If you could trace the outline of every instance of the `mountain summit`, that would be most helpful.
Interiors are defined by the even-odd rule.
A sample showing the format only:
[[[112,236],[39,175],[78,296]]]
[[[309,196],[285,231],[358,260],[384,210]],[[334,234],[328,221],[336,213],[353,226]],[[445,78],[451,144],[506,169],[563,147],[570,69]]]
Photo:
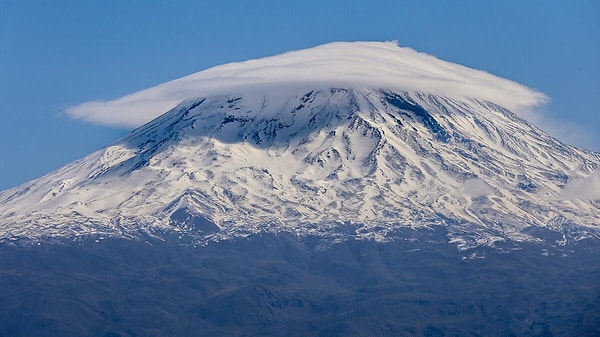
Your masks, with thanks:
[[[448,229],[448,241],[467,247],[506,241],[539,241],[547,238],[538,234],[541,229],[560,234],[556,244],[598,235],[600,203],[593,198],[581,199],[572,190],[572,182],[595,173],[600,167],[600,155],[563,144],[510,111],[542,102],[544,96],[513,82],[447,62],[389,43],[335,43],[301,51],[216,67],[110,102],[88,103],[70,110],[73,115],[88,110],[91,121],[115,110],[142,118],[155,115],[158,108],[178,105],[113,144],[30,183],[0,193],[0,240],[124,236],[176,234],[181,239],[216,240],[265,232],[286,232],[335,239],[351,236],[386,241],[401,228],[424,228],[441,225]]]

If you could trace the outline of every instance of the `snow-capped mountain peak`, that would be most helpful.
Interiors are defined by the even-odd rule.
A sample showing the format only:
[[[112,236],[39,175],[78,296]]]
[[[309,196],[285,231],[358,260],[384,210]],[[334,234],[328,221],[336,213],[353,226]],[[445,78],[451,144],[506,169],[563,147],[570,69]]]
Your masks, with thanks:
[[[275,64],[286,77],[295,72],[294,64],[320,63],[310,57],[320,53],[299,51],[263,60],[219,67],[178,80],[188,83],[190,92],[198,84],[197,95],[107,147],[30,183],[0,193],[0,240],[49,237],[158,235],[167,232],[208,240],[256,233],[288,231],[301,235],[315,234],[333,239],[348,236],[387,240],[388,234],[402,227],[447,226],[450,240],[465,247],[505,240],[541,240],[534,234],[537,227],[559,232],[565,240],[599,235],[598,199],[564,198],[571,180],[589,176],[600,167],[600,155],[562,144],[484,95],[478,97],[450,90],[442,94],[435,85],[427,91],[427,81],[414,74],[401,79],[405,82],[413,75],[416,82],[402,89],[386,81],[377,82],[366,75],[364,83],[336,78],[311,88],[257,83],[280,76],[272,73]],[[414,55],[399,65],[399,72],[407,72],[412,61],[421,76],[429,68],[439,73],[463,68],[387,44],[332,44],[316,48],[338,51],[352,45],[341,68],[332,72],[343,75],[355,60],[355,51],[365,48],[371,51],[357,55],[363,66],[356,71],[381,68],[381,77],[397,60],[385,53]],[[213,75],[249,78],[248,87],[231,86],[231,93],[205,92],[207,82]],[[507,80],[492,81],[492,75],[465,69],[492,82],[487,93],[514,85],[535,101],[537,94]],[[130,97],[150,97],[156,88]]]

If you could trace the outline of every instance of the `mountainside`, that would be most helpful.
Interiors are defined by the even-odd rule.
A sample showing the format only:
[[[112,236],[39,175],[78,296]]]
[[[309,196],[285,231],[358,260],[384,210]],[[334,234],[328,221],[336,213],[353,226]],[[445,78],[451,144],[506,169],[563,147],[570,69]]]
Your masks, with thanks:
[[[442,224],[449,227],[451,241],[466,245],[487,243],[508,238],[516,240],[536,240],[535,227],[546,227],[566,235],[564,240],[598,235],[598,201],[564,200],[562,190],[571,178],[589,175],[600,166],[600,155],[562,144],[499,105],[475,98],[458,98],[411,92],[393,92],[383,89],[331,88],[324,90],[273,95],[265,94],[207,97],[188,101],[109,146],[42,178],[0,194],[3,239],[52,237],[57,236],[155,234],[159,231],[181,231],[195,236],[216,239],[265,231],[291,231],[299,235],[316,234],[328,237],[349,235],[384,240],[388,232],[403,226],[418,227]]]
[[[493,247],[477,247],[467,252],[476,258],[461,258],[465,252],[446,242],[442,227],[434,230],[405,230],[397,233],[397,240],[382,243],[368,240],[349,240],[324,246],[320,237],[298,238],[290,234],[252,236],[217,242],[201,247],[183,246],[170,240],[127,240],[115,238],[95,242],[85,238],[73,244],[26,246],[0,244],[0,336],[97,336],[101,337],[162,336],[323,336],[399,336],[560,336],[595,337],[600,333],[600,292],[598,288],[600,252],[597,243],[585,240],[552,250],[559,255],[547,255],[542,244],[523,242],[520,249],[501,254]]]

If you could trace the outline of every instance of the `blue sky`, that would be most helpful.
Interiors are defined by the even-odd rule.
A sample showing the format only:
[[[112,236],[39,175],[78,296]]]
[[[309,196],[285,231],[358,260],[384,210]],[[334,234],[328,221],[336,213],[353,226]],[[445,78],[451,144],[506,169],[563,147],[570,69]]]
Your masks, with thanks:
[[[102,147],[129,131],[72,120],[62,110],[86,101],[112,99],[219,64],[261,57],[335,41],[375,40],[396,40],[401,44],[443,59],[513,80],[545,93],[553,100],[543,108],[546,128],[561,139],[600,152],[600,60],[600,2],[594,1],[359,1],[171,1],[36,1],[2,0],[0,4],[0,114],[0,190],[31,180]]]

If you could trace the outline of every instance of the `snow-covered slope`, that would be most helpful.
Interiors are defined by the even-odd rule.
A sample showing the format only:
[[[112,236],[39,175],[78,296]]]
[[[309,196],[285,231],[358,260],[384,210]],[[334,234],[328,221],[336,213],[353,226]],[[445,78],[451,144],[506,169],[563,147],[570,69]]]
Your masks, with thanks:
[[[382,78],[382,85],[351,80],[309,89],[292,85],[274,88],[271,81],[263,86],[254,85],[244,93],[236,87],[233,94],[205,94],[200,86],[196,96],[109,146],[37,180],[0,193],[0,238],[5,241],[21,238],[76,237],[81,235],[118,236],[158,235],[171,232],[216,239],[261,232],[291,231],[301,235],[316,234],[335,239],[348,235],[383,240],[398,227],[448,226],[451,241],[466,247],[504,240],[541,240],[534,229],[542,227],[560,232],[563,241],[598,235],[600,203],[587,189],[596,187],[580,183],[583,177],[593,177],[600,168],[600,155],[564,145],[496,103],[469,90],[473,83],[465,83],[465,91],[415,88],[406,77],[392,85]],[[344,44],[350,63],[358,49],[382,45]],[[364,59],[370,69],[379,67],[375,60]],[[382,73],[395,65],[380,63]],[[569,181],[577,181],[581,191],[574,190]],[[426,67],[414,68],[423,76]],[[413,56],[425,63],[430,58]],[[263,74],[253,66],[248,71]],[[523,96],[533,93],[523,88]],[[489,84],[501,86],[509,81]],[[310,53],[318,55],[320,47]],[[276,64],[277,56],[268,60]]]

